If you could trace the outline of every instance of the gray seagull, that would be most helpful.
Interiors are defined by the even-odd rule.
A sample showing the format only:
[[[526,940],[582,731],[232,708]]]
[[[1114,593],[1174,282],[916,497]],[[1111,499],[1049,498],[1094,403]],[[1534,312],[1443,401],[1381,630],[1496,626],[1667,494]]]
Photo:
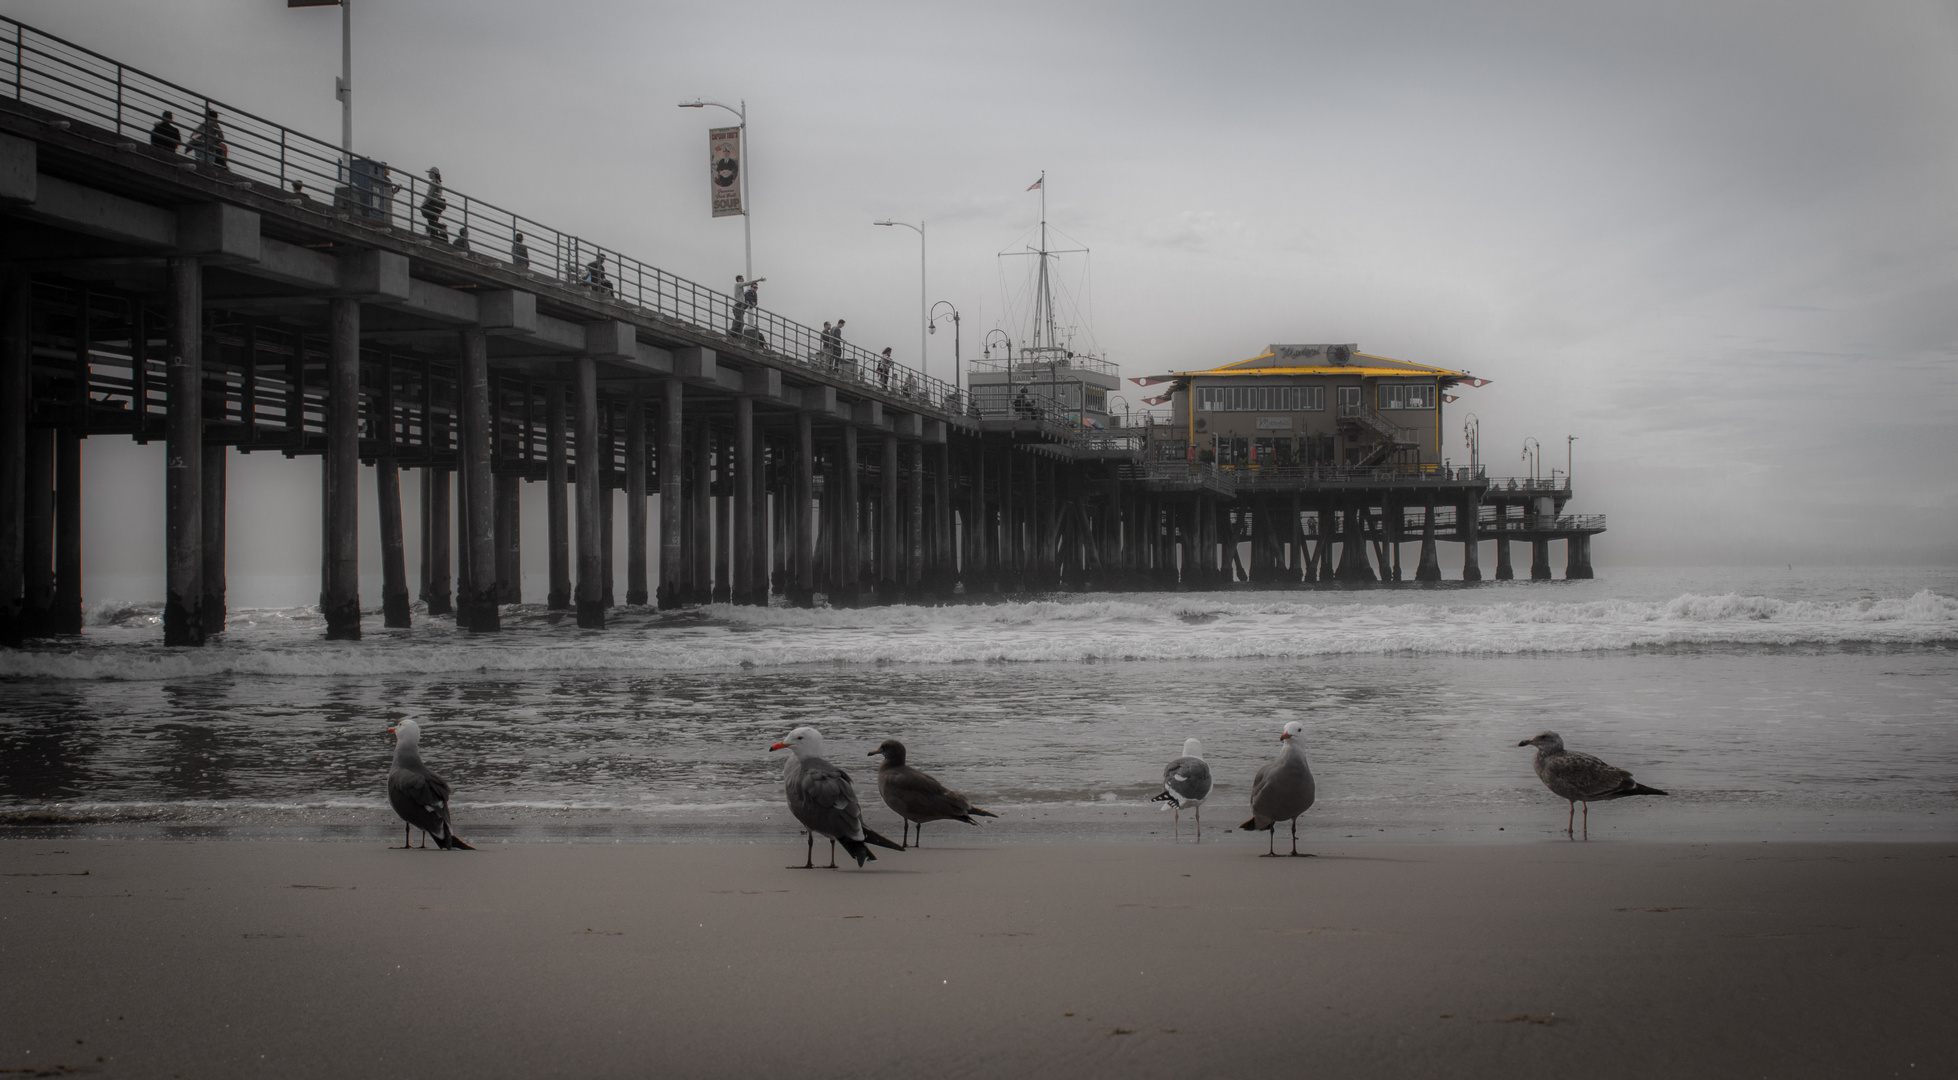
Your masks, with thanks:
[[[860,866],[875,859],[866,844],[876,844],[896,851],[903,848],[862,825],[858,800],[849,774],[823,758],[823,735],[816,728],[804,726],[793,730],[783,740],[772,745],[770,751],[789,749],[793,756],[784,769],[784,788],[792,814],[808,829],[808,855],[803,868],[813,868],[813,837],[819,833],[831,839],[831,858],[828,868],[835,869],[834,850],[839,842]]]
[[[1571,815],[1567,820],[1567,835],[1575,839],[1576,806],[1584,803],[1584,838],[1588,840],[1588,803],[1592,801],[1608,801],[1630,796],[1646,795],[1667,796],[1667,792],[1637,783],[1628,771],[1614,767],[1591,755],[1567,750],[1560,735],[1553,732],[1543,732],[1516,745],[1537,747],[1533,763],[1535,771],[1547,788],[1570,802]]]
[[[424,766],[418,751],[419,727],[415,721],[407,720],[386,730],[397,737],[393,764],[388,775],[388,794],[391,807],[405,821],[403,850],[408,847],[409,829],[418,828],[424,832],[422,846],[425,850],[428,835],[433,834],[440,849],[474,850],[473,846],[455,835],[452,828],[448,803],[451,793],[450,783]]]
[[[1297,721],[1287,721],[1279,737],[1281,745],[1278,755],[1254,774],[1251,796],[1253,816],[1239,827],[1245,831],[1265,830],[1273,832],[1267,857],[1275,857],[1275,822],[1281,820],[1291,821],[1292,845],[1291,856],[1302,856],[1296,849],[1296,823],[1299,816],[1313,805],[1315,794],[1315,782],[1297,739],[1303,732],[1303,724]]]
[[[948,789],[934,777],[906,763],[907,750],[902,742],[888,739],[866,756],[884,756],[878,772],[878,787],[882,800],[904,821],[905,833],[900,844],[908,843],[910,825],[917,824],[920,847],[923,822],[939,820],[957,820],[976,826],[972,816],[998,817],[989,811],[973,806],[963,794]]]
[[[1195,814],[1197,837],[1200,842],[1201,832],[1200,806],[1212,790],[1213,782],[1209,765],[1203,760],[1200,740],[1191,737],[1185,741],[1182,755],[1165,766],[1163,773],[1163,791],[1150,801],[1164,802],[1162,809],[1175,811],[1176,834],[1180,839],[1180,809],[1191,808]]]

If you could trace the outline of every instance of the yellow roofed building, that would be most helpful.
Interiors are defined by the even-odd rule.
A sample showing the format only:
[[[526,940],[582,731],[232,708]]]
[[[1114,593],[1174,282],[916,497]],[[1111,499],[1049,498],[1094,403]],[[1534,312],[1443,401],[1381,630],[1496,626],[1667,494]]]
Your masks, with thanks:
[[[1487,381],[1463,372],[1367,354],[1352,344],[1274,344],[1257,357],[1226,365],[1135,380],[1145,385],[1168,384],[1156,402],[1171,404],[1171,423],[1150,425],[1149,459],[1212,462],[1232,470],[1319,466],[1441,465],[1442,409],[1450,388],[1464,382],[1479,386]]]

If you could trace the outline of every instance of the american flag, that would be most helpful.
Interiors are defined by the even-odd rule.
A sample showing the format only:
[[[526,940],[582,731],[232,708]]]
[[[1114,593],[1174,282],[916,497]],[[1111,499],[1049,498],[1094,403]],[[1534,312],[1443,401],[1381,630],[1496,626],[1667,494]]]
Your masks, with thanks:
[[[1044,174],[1025,190],[1032,191],[1042,189],[1044,185]]]

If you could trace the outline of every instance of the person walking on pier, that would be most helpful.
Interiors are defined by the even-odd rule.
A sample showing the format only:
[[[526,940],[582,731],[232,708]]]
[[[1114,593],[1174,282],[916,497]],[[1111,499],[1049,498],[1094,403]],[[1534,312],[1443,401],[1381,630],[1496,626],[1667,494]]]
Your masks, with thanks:
[[[877,369],[882,389],[887,392],[889,391],[894,362],[891,347],[884,347],[877,361]]]
[[[515,232],[509,249],[510,260],[515,268],[527,270],[530,264],[529,251],[524,242],[524,234],[520,232]]]
[[[833,369],[834,365],[832,347],[836,333],[831,322],[825,321],[819,339],[819,348],[817,361],[820,365]]]
[[[228,170],[228,150],[217,110],[207,108],[203,122],[193,133],[188,143],[194,159],[213,165],[218,168]]]
[[[426,235],[448,243],[449,235],[442,218],[448,206],[439,168],[431,166],[427,171],[428,187],[420,208],[426,223]]]
[[[843,318],[837,318],[835,326],[835,330],[832,341],[834,365],[840,372],[848,375],[853,380],[857,378],[854,360],[850,361],[846,367],[844,356],[844,344],[843,337],[845,322]]]
[[[150,145],[174,154],[182,143],[182,134],[180,128],[174,123],[172,111],[165,110],[150,131]]]
[[[586,265],[586,278],[593,291],[609,297],[613,292],[612,284],[605,269],[605,256],[600,252],[595,255],[594,260]]]
[[[734,299],[729,334],[731,338],[739,339],[748,336],[747,321],[747,313],[758,307],[758,285],[767,279],[761,277],[748,282],[742,274],[736,274],[733,292]]]

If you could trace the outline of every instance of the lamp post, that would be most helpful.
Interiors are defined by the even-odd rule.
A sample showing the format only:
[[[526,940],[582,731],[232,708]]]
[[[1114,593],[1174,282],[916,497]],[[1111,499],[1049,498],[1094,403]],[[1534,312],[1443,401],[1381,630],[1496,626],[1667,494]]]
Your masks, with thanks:
[[[900,226],[912,229],[920,235],[920,302],[921,306],[920,339],[920,371],[928,374],[926,344],[930,321],[927,304],[926,267],[926,243],[925,224],[922,220],[918,225],[888,219],[872,223],[879,226]]]
[[[741,154],[739,177],[742,190],[742,215],[744,226],[744,279],[750,281],[754,280],[752,260],[751,209],[751,190],[748,178],[751,168],[751,150],[746,132],[745,98],[736,107],[697,98],[693,101],[677,103],[680,108],[704,108],[710,106],[720,108],[735,114],[739,119]]]
[[[1567,463],[1565,473],[1565,481],[1567,486],[1571,483],[1572,467],[1573,445],[1579,437],[1572,435],[1567,435]]]
[[[1539,441],[1532,437],[1525,437],[1521,458],[1529,463],[1529,476],[1532,481],[1538,480],[1539,464],[1541,449]]]
[[[1013,344],[1010,336],[1002,329],[996,328],[988,332],[983,342],[983,357],[989,361],[992,339],[995,334],[1001,338],[1007,356],[1006,366],[1007,380],[1006,386],[1007,410],[1011,416],[1013,392]]]
[[[955,394],[961,389],[961,375],[962,361],[960,355],[960,313],[950,302],[942,300],[932,305],[928,325],[928,331],[935,334],[936,322],[936,310],[940,305],[950,309],[954,328],[955,358],[954,362]]]
[[[1465,414],[1463,429],[1466,447],[1470,454],[1470,476],[1474,477],[1476,467],[1479,463],[1479,416],[1471,411]]]
[[[342,105],[342,148],[347,158],[346,166],[351,175],[352,159],[352,99],[351,76],[351,31],[350,0],[287,0],[288,8],[338,6],[342,9],[342,74],[335,79],[335,95]]]

